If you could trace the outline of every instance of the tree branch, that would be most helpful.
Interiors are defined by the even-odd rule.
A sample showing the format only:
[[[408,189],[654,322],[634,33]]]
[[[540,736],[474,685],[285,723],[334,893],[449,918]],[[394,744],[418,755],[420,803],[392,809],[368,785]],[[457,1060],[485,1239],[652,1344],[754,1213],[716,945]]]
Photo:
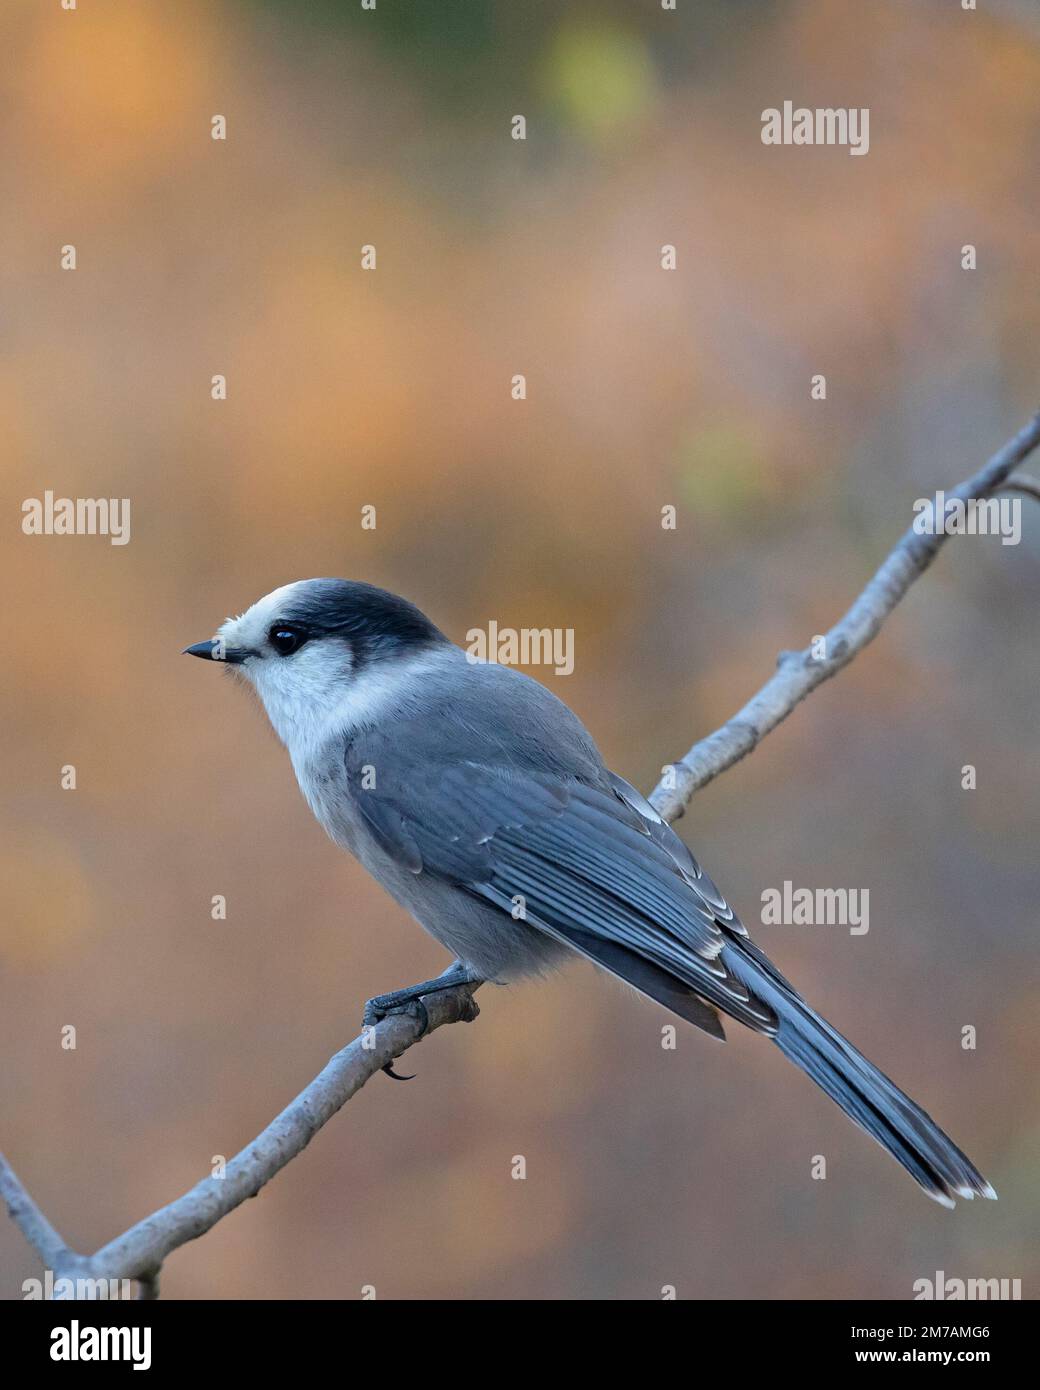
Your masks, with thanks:
[[[1009,477],[1001,486],[1001,490],[1018,491],[1040,501],[1040,481],[1028,475],[1017,473]]]
[[[64,1263],[70,1251],[63,1239],[50,1223],[33,1200],[2,1153],[0,1153],[0,1192],[10,1217],[19,1228],[27,1241],[40,1255],[46,1267],[55,1268]]]
[[[308,1144],[315,1134],[373,1075],[420,1040],[420,1023],[411,1014],[387,1017],[341,1050],[268,1127],[228,1163],[223,1177],[207,1177],[170,1204],[153,1213],[89,1257],[72,1251],[48,1221],[0,1153],[0,1192],[15,1223],[48,1268],[65,1277],[139,1280],[141,1298],[157,1298],[161,1265],[170,1252],[201,1235],[259,1190]],[[680,817],[693,794],[755,748],[813,689],[841,669],[870,642],[916,578],[928,567],[946,538],[944,534],[922,535],[911,529],[905,533],[851,607],[826,636],[826,655],[816,659],[810,650],[781,653],[777,671],[741,710],[719,729],[694,745],[674,768],[674,779],[663,778],[650,798],[666,821]],[[946,495],[966,502],[1008,487],[1040,497],[1040,486],[1011,471],[1040,444],[1040,413],[973,476]],[[457,986],[425,996],[430,1032],[446,1024],[472,1020],[478,1013],[471,986]]]
[[[811,649],[780,653],[777,671],[728,722],[693,746],[663,777],[649,798],[663,818],[671,822],[681,816],[692,795],[753,750],[815,688],[847,665],[874,637],[915,580],[928,568],[948,536],[937,528],[935,534],[920,534],[911,527],[906,531],[844,616],[827,632],[823,656],[816,658]],[[1006,485],[1029,491],[1023,478],[1011,479],[1012,470],[1040,444],[1040,412],[1018,434],[998,451],[977,473],[946,494],[947,499],[982,499]]]
[[[167,1254],[205,1232],[259,1190],[308,1144],[315,1134],[370,1078],[429,1033],[446,1024],[474,1020],[478,1013],[472,986],[455,986],[423,997],[429,1024],[424,1035],[417,1016],[391,1015],[363,1033],[331,1058],[323,1070],[257,1137],[227,1163],[223,1177],[207,1177],[170,1204],[156,1211],[87,1258],[72,1252],[44,1216],[0,1153],[0,1189],[10,1214],[45,1265],[58,1276],[88,1279],[140,1279],[142,1297],[157,1297],[159,1270]]]

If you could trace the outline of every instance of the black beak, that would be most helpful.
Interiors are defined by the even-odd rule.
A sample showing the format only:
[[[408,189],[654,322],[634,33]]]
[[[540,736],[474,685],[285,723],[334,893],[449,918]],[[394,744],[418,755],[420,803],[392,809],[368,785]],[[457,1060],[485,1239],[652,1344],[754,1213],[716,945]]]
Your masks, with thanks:
[[[215,640],[208,640],[185,648],[182,654],[188,654],[200,658],[215,661],[221,661],[231,664],[240,664],[245,658],[246,653],[237,649],[223,647],[222,643]]]

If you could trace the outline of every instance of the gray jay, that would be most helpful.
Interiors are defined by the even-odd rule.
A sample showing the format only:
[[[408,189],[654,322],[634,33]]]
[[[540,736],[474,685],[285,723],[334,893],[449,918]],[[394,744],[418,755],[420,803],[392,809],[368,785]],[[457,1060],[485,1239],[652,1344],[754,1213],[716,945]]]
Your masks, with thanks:
[[[252,683],[289,754],[303,795],[330,838],[352,854],[415,919],[456,957],[442,977],[368,1001],[366,1022],[406,1009],[422,1013],[421,996],[458,983],[501,982],[543,973],[578,953],[715,1038],[725,1038],[720,1013],[769,1038],[911,1174],[930,1197],[952,1208],[954,1196],[995,1198],[994,1189],[932,1119],[811,1008],[765,956],[690,851],[637,790],[607,769],[592,739],[572,711],[538,682],[504,665],[475,663],[409,601],[364,583],[314,578],[280,587],[220,628],[217,638],[186,648],[191,655],[224,663]]]

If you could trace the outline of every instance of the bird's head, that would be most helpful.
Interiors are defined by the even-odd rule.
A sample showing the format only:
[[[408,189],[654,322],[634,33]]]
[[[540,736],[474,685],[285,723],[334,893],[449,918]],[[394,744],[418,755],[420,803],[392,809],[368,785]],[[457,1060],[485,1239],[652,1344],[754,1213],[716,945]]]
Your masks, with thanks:
[[[266,594],[239,616],[225,621],[213,639],[186,648],[186,653],[227,667],[253,684],[278,734],[287,743],[312,736],[338,717],[345,728],[371,717],[408,672],[451,644],[427,617],[408,600],[363,582],[324,578],[296,581]]]

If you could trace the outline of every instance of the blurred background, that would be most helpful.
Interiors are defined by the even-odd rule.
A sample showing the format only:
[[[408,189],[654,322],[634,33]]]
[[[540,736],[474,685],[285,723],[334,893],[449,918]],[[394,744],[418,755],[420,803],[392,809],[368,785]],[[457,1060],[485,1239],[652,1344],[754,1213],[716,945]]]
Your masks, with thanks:
[[[729,716],[771,672],[777,653],[828,629],[911,519],[913,500],[962,479],[1021,425],[1040,399],[1040,26],[1035,5],[752,0],[633,0],[343,4],[84,0],[78,10],[7,0],[0,14],[4,64],[0,317],[4,617],[0,1141],[35,1196],[72,1245],[90,1251],[188,1187],[251,1139],[357,1030],[365,997],[437,973],[447,959],[315,826],[264,716],[242,690],[179,653],[275,585],[312,574],[359,577],[410,595],[456,640],[487,623],[575,629],[575,674],[534,673],[576,708],[617,771],[648,791],[669,761]],[[1040,514],[1027,501],[1017,549],[990,538],[954,539],[868,651],[735,769],[697,797],[679,828],[785,973],[969,1150],[1002,1199],[943,1212],[774,1049],[733,1025],[726,1047],[688,1029],[662,1051],[663,1013],[581,964],[544,986],[483,991],[479,1023],[442,1031],[408,1056],[409,1086],[375,1079],[267,1189],[166,1264],[165,1297],[438,1298],[704,1298],[908,1298],[920,1277],[1019,1277],[1029,1298],[1040,1280],[1037,770]],[[132,541],[23,536],[21,502],[50,488],[58,496],[131,498]],[[763,147],[760,113],[783,104],[870,108],[870,149]],[[870,889],[870,929],[757,925],[763,889],[793,884]],[[0,1296],[17,1298],[36,1261],[9,1223],[0,1223]],[[827,401],[810,399],[812,374],[827,376]]]

